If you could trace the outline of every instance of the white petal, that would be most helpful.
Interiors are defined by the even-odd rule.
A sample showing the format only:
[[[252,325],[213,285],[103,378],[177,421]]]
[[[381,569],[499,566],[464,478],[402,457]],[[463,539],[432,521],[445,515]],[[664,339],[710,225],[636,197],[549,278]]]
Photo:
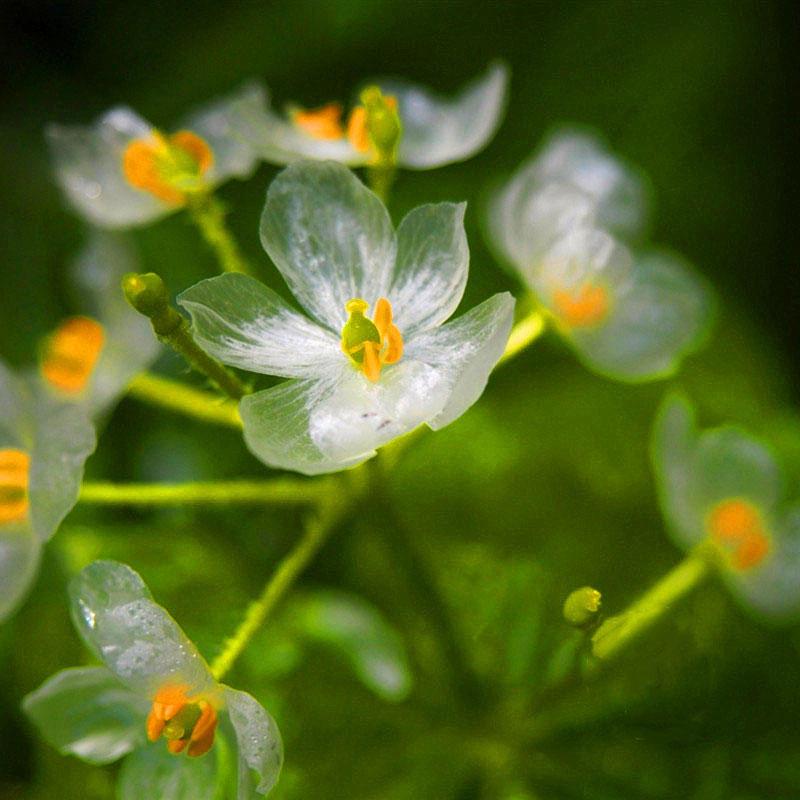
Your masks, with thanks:
[[[389,215],[380,200],[370,191],[344,166],[330,162],[300,162],[285,169],[271,184],[261,220],[261,240],[267,252],[283,275],[294,295],[309,313],[338,336],[346,320],[345,304],[352,298],[361,297],[371,304],[387,293],[395,261],[396,239]]]
[[[238,753],[238,781],[237,800],[253,800],[256,794],[265,796],[277,783],[283,763],[283,746],[279,730],[274,720],[264,708],[248,693],[225,687],[224,694],[229,718],[235,733]]]
[[[0,524],[0,623],[10,616],[26,595],[38,571],[41,548],[41,543],[27,522]]]
[[[93,223],[105,227],[125,227],[144,223],[171,212],[175,208],[162,202],[149,193],[135,189],[127,181],[122,170],[123,154],[128,144],[135,139],[148,137],[153,128],[130,109],[121,107],[108,112],[90,127],[50,125],[46,132],[58,179],[69,200]]]
[[[240,119],[249,117],[261,109],[265,101],[263,88],[256,84],[251,83],[245,85],[235,92],[212,103],[189,115],[181,127],[199,135],[211,146],[215,161],[206,176],[212,184],[217,184],[230,177],[246,178],[250,176],[256,167],[257,156],[250,144],[245,141],[238,129]]]
[[[449,398],[438,414],[427,422],[432,429],[440,429],[459,417],[480,397],[487,383],[490,372],[503,353],[513,321],[515,301],[509,293],[502,293],[493,296],[457,319],[439,328],[423,334],[412,341],[407,348],[408,357],[420,360],[436,368],[446,379],[449,389]]]
[[[388,79],[377,81],[384,93],[396,97],[403,129],[398,159],[401,166],[417,169],[426,169],[464,160],[481,150],[490,140],[499,126],[505,108],[508,70],[504,64],[496,62],[489,66],[485,73],[463,87],[452,99],[439,96],[421,87],[401,81]]]
[[[358,464],[374,455],[376,448],[405,433],[437,415],[448,397],[449,387],[441,372],[424,364],[405,358],[399,363],[384,370],[379,381],[373,384],[345,361],[338,375],[319,381],[290,381],[280,386],[245,397],[241,403],[245,440],[252,452],[269,466],[297,471],[311,475],[340,470]]]
[[[338,339],[330,332],[290,308],[275,292],[251,277],[237,274],[227,274],[200,282],[180,295],[177,302],[192,315],[194,337],[202,347],[223,362],[250,371],[290,378],[309,378],[318,377],[340,363],[343,356]]]
[[[355,150],[347,139],[335,140],[318,139],[309,135],[296,126],[285,116],[277,113],[270,107],[268,90],[261,87],[257,95],[254,90],[247,104],[241,104],[233,111],[237,134],[258,156],[268,163],[284,165],[303,159],[328,160],[355,166],[365,163],[365,155]]]
[[[463,220],[466,204],[439,203],[416,207],[402,221],[397,232],[397,256],[394,280],[389,292],[389,298],[393,304],[394,322],[406,338],[440,324],[450,317],[457,307],[463,295],[468,275],[469,251]]]

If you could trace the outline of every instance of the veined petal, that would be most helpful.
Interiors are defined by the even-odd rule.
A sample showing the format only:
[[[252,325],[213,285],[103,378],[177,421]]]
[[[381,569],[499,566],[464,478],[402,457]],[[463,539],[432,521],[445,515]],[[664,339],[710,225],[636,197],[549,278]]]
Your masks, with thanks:
[[[281,737],[276,723],[260,703],[248,693],[232,689],[226,686],[223,691],[229,718],[235,733],[238,753],[238,785],[237,800],[255,800],[257,795],[266,795],[277,782],[283,762],[283,747]]]
[[[239,120],[248,118],[262,109],[265,101],[265,90],[256,83],[248,83],[236,91],[205,106],[190,114],[180,127],[197,134],[210,145],[215,159],[206,176],[212,184],[217,184],[230,177],[245,178],[250,176],[256,167],[257,155],[249,143],[244,139],[239,130]]]
[[[399,80],[383,79],[376,81],[384,94],[396,97],[403,129],[398,160],[401,166],[416,169],[427,169],[465,160],[481,150],[490,141],[500,124],[505,108],[509,69],[502,62],[495,62],[481,75],[466,85],[452,98],[441,97],[422,87]]]
[[[137,190],[127,182],[122,170],[123,154],[128,144],[135,139],[150,137],[153,127],[129,108],[119,107],[105,114],[93,125],[88,127],[52,125],[47,128],[46,133],[59,183],[69,199],[92,223],[104,227],[125,227],[145,223],[174,210],[151,194]]]
[[[469,249],[463,223],[466,204],[440,203],[420,206],[411,211],[402,221],[397,232],[397,257],[393,283],[388,293],[394,308],[394,321],[404,337],[409,338],[417,332],[427,330],[440,324],[450,317],[457,307],[463,295],[468,275]]]
[[[493,296],[457,319],[414,338],[407,348],[407,356],[428,364],[444,376],[449,388],[449,397],[437,415],[427,421],[431,428],[440,429],[459,417],[480,397],[487,383],[490,372],[503,353],[513,321],[515,300],[508,292]]]
[[[261,239],[265,249],[283,275],[294,295],[309,313],[338,336],[348,317],[344,306],[350,299],[361,297],[373,302],[386,294],[390,284],[396,253],[396,239],[389,215],[381,201],[344,166],[330,162],[302,162],[286,168],[271,184],[261,220]]]
[[[220,771],[218,763],[220,743],[215,746],[211,752],[200,758],[177,757],[169,752],[162,742],[156,742],[137,749],[126,758],[120,771],[117,786],[117,800],[143,800],[147,798],[162,800],[216,800],[221,796],[218,784]]]
[[[384,368],[380,381],[372,383],[346,362],[338,373],[319,381],[294,381],[245,397],[241,403],[245,440],[252,452],[269,466],[298,471],[310,475],[336,471],[353,466],[373,456],[376,448],[409,431],[438,414],[447,398],[449,387],[441,372],[417,361],[405,357],[399,364]]]
[[[144,719],[147,712],[147,703],[123,686],[106,667],[88,667],[62,670],[48,679],[37,689],[23,698],[22,707],[29,719],[36,725],[40,735],[63,755],[73,755],[92,764],[112,763],[144,742]]]
[[[165,683],[186,684],[189,694],[213,690],[216,684],[200,654],[169,614],[155,602],[140,576],[126,565],[112,561],[94,561],[70,582],[70,593],[73,621],[87,644],[126,687],[145,696],[152,696]]]
[[[609,311],[607,320],[595,326],[572,329],[570,338],[579,354],[590,368],[619,380],[640,381],[669,376],[678,369],[684,357],[695,351],[702,343],[713,319],[713,296],[705,284],[680,260],[665,253],[650,253],[636,259],[627,277],[596,278],[608,293]]]
[[[232,122],[238,135],[244,143],[266,162],[281,165],[289,164],[302,159],[328,160],[355,166],[364,164],[368,157],[354,148],[347,139],[322,139],[312,137],[293,124],[286,116],[276,113],[270,106],[268,89],[261,87],[252,88],[246,102],[239,103],[232,111]]]
[[[127,273],[139,271],[139,264],[131,242],[125,235],[116,232],[95,230],[76,260],[72,273],[90,316],[102,323],[105,335],[105,342],[88,389],[88,402],[93,415],[101,414],[113,406],[132,378],[154,361],[160,350],[160,346],[145,318],[133,310],[125,300],[120,288],[121,279]]]
[[[28,522],[20,523],[0,523],[0,624],[13,613],[27,593],[38,571],[41,549],[41,542],[34,534]]]
[[[200,345],[223,362],[249,371],[291,378],[311,378],[320,376],[341,364],[342,356],[339,341],[333,334],[292,309],[274,291],[251,277],[238,274],[226,274],[200,282],[182,293],[177,302],[188,311],[192,318],[194,335]]]

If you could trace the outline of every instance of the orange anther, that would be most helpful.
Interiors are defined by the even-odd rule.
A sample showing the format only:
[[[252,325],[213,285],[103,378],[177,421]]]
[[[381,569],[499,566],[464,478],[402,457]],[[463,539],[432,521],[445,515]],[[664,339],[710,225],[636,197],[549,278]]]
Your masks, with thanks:
[[[344,132],[341,121],[342,115],[342,106],[338,103],[330,103],[315,109],[305,110],[296,110],[292,112],[292,119],[295,125],[305,133],[313,138],[324,140],[336,140],[344,138]]]
[[[193,757],[202,755],[210,749],[213,744],[217,723],[217,714],[213,705],[205,699],[191,698],[187,697],[188,685],[167,685],[158,690],[154,698],[151,710],[147,718],[146,727],[148,739],[154,742],[163,735],[168,739],[167,746],[170,753],[178,754],[188,747],[187,754]]]
[[[400,331],[392,322],[392,308],[390,302],[385,298],[380,298],[376,304],[374,316],[374,323],[380,334],[384,346],[381,355],[381,362],[385,364],[395,363],[401,358],[403,350],[403,340]]]
[[[739,570],[749,569],[759,564],[770,550],[770,540],[758,509],[750,503],[742,499],[730,499],[721,502],[714,507],[708,517],[708,526],[712,539],[728,557],[731,566]]]
[[[375,382],[379,379],[381,370],[380,347],[378,343],[368,341],[363,344],[363,355],[362,370],[364,374],[370,381]]]
[[[172,145],[182,150],[190,156],[196,162],[198,171],[201,175],[206,173],[213,165],[214,161],[214,157],[212,149],[204,139],[192,132],[187,130],[182,130],[170,135],[169,140]]]
[[[175,755],[181,753],[188,743],[188,740],[184,739],[176,739],[167,741],[167,748],[169,752]]]
[[[83,391],[88,384],[105,342],[105,335],[103,327],[95,321],[86,317],[74,317],[65,321],[46,341],[41,360],[41,369],[43,377],[53,386],[61,391],[73,394]]]
[[[560,288],[554,292],[553,299],[559,316],[568,327],[590,327],[602,321],[608,313],[609,303],[607,292],[603,287],[590,284],[586,284],[576,291],[567,291]]]
[[[380,298],[375,305],[374,319],[370,320],[363,315],[369,307],[365,300],[354,298],[345,305],[349,318],[342,332],[342,350],[370,381],[375,382],[379,379],[383,365],[395,363],[402,357],[403,349],[402,334],[392,321],[392,306],[386,298]]]
[[[356,106],[351,112],[349,118],[347,128],[347,137],[352,147],[359,152],[364,153],[368,152],[370,148],[370,143],[367,128],[367,110],[362,106]]]
[[[28,454],[23,451],[15,449],[0,449],[0,524],[24,520],[27,516],[29,503],[27,493],[29,480],[30,460]]]

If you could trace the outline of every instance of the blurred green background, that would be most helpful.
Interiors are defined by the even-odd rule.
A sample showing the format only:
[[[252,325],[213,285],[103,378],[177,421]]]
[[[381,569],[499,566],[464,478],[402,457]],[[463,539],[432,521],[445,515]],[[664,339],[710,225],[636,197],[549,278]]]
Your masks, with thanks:
[[[285,738],[288,762],[277,800],[488,800],[669,798],[800,798],[800,627],[776,632],[754,623],[713,583],[698,591],[596,683],[564,692],[553,690],[574,636],[560,621],[560,605],[568,590],[587,583],[602,589],[607,612],[619,611],[681,558],[664,533],[647,458],[649,427],[666,384],[629,388],[588,374],[557,341],[547,338],[494,377],[482,402],[445,432],[426,438],[402,463],[390,486],[400,526],[416,541],[444,605],[432,609],[414,566],[399,560],[380,512],[367,508],[355,526],[331,541],[271,626],[255,641],[229,681],[256,694],[275,714]],[[718,288],[723,312],[711,344],[672,381],[691,391],[706,425],[734,418],[777,440],[800,475],[800,435],[791,414],[798,390],[796,224],[789,214],[789,164],[796,148],[787,123],[790,75],[796,66],[793,6],[763,2],[414,2],[407,0],[160,3],[5,1],[0,7],[5,71],[0,118],[0,272],[0,355],[18,366],[32,360],[39,339],[63,314],[80,310],[66,282],[66,266],[84,239],[82,224],[65,206],[50,174],[41,131],[47,121],[85,123],[115,103],[127,103],[167,129],[190,109],[252,77],[265,79],[279,103],[293,99],[308,105],[348,96],[371,74],[398,74],[450,92],[499,55],[512,65],[511,100],[505,122],[489,148],[469,162],[434,171],[401,174],[390,208],[396,219],[421,202],[466,199],[473,270],[463,308],[511,284],[482,241],[479,215],[487,186],[529,154],[551,127],[565,121],[593,126],[651,178],[655,203],[651,237],[685,254]],[[0,634],[0,798],[104,799],[113,795],[114,768],[96,769],[58,755],[39,742],[18,712],[18,700],[52,672],[86,658],[67,620],[64,589],[68,576],[94,556],[120,558],[138,570],[207,656],[212,656],[276,561],[297,536],[297,518],[288,512],[253,510],[102,512],[77,509],[51,544],[34,595]],[[109,423],[88,474],[123,480],[172,480],[264,474],[235,436],[124,400]],[[359,679],[351,660],[300,630],[303,604],[321,588],[353,592],[378,608],[405,648],[414,684],[405,699],[382,697]],[[215,272],[213,259],[182,214],[135,233],[145,269],[159,270],[177,290]],[[258,243],[257,220],[273,167],[262,166],[250,182],[227,184],[221,192],[244,250],[274,287],[284,289]],[[437,621],[446,616],[467,668],[453,670]],[[176,359],[166,356],[159,368],[190,380]]]

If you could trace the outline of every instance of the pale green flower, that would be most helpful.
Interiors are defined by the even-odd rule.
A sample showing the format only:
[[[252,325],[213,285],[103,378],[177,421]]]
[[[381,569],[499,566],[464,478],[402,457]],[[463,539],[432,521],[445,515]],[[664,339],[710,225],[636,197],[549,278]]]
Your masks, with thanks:
[[[277,386],[245,397],[240,406],[248,447],[267,465],[312,474],[341,470],[370,458],[380,446],[424,423],[437,430],[455,420],[477,400],[505,346],[513,316],[514,300],[508,293],[498,294],[452,322],[443,325],[460,303],[467,278],[469,253],[463,226],[464,205],[444,203],[419,207],[407,215],[395,233],[384,205],[347,168],[332,162],[303,162],[286,168],[270,186],[261,223],[262,243],[309,317],[297,313],[274,292],[248,276],[229,274],[203,281],[180,295],[177,301],[192,315],[195,339],[212,354],[231,366],[291,379]]]
[[[369,85],[373,88],[362,94],[345,122],[342,105],[334,102],[317,109],[290,108],[285,116],[270,108],[267,91],[263,91],[261,104],[244,103],[235,111],[237,132],[266,162],[284,165],[302,159],[333,160],[352,166],[361,166],[387,160],[408,169],[429,169],[467,159],[485,147],[499,127],[505,107],[509,71],[502,63],[492,63],[484,74],[467,84],[451,98],[441,97],[420,86],[396,79],[378,79]],[[385,115],[390,116],[395,110],[399,118],[399,143],[392,140],[397,131],[388,132],[382,127]],[[384,142],[390,148],[397,144],[397,153],[381,153]]]
[[[167,612],[157,604],[139,575],[128,567],[114,561],[97,561],[85,568],[70,584],[73,621],[89,648],[106,666],[67,669],[56,674],[23,700],[23,708],[45,740],[60,751],[95,764],[107,764],[125,756],[118,793],[121,798],[168,797],[172,800],[211,800],[221,795],[221,787],[233,782],[238,800],[248,800],[266,795],[277,781],[284,757],[278,727],[265,709],[250,695],[216,682],[198,651]],[[228,754],[233,752],[237,766],[231,776],[225,764]]]
[[[564,132],[556,136],[493,197],[489,211],[489,233],[502,258],[514,268],[558,330],[590,369],[618,380],[636,381],[663,377],[674,372],[684,357],[700,345],[709,327],[714,303],[708,289],[681,258],[662,250],[633,251],[620,240],[636,238],[643,226],[645,190],[636,174],[609,155],[598,142],[583,134]]]
[[[112,228],[130,227],[147,223],[183,207],[194,194],[205,192],[231,177],[247,178],[256,166],[256,156],[233,130],[231,114],[234,107],[240,113],[250,105],[258,106],[260,93],[247,85],[240,90],[190,115],[173,134],[164,134],[129,108],[119,107],[108,111],[89,127],[50,125],[46,132],[58,180],[70,203],[94,225]]]
[[[697,430],[694,411],[685,397],[672,395],[663,403],[653,433],[652,458],[658,481],[659,496],[670,534],[678,546],[687,551],[701,544],[710,550],[725,580],[741,603],[767,620],[784,621],[796,618],[800,612],[800,505],[785,498],[784,479],[775,456],[767,445],[737,427],[727,426],[701,432]]]

